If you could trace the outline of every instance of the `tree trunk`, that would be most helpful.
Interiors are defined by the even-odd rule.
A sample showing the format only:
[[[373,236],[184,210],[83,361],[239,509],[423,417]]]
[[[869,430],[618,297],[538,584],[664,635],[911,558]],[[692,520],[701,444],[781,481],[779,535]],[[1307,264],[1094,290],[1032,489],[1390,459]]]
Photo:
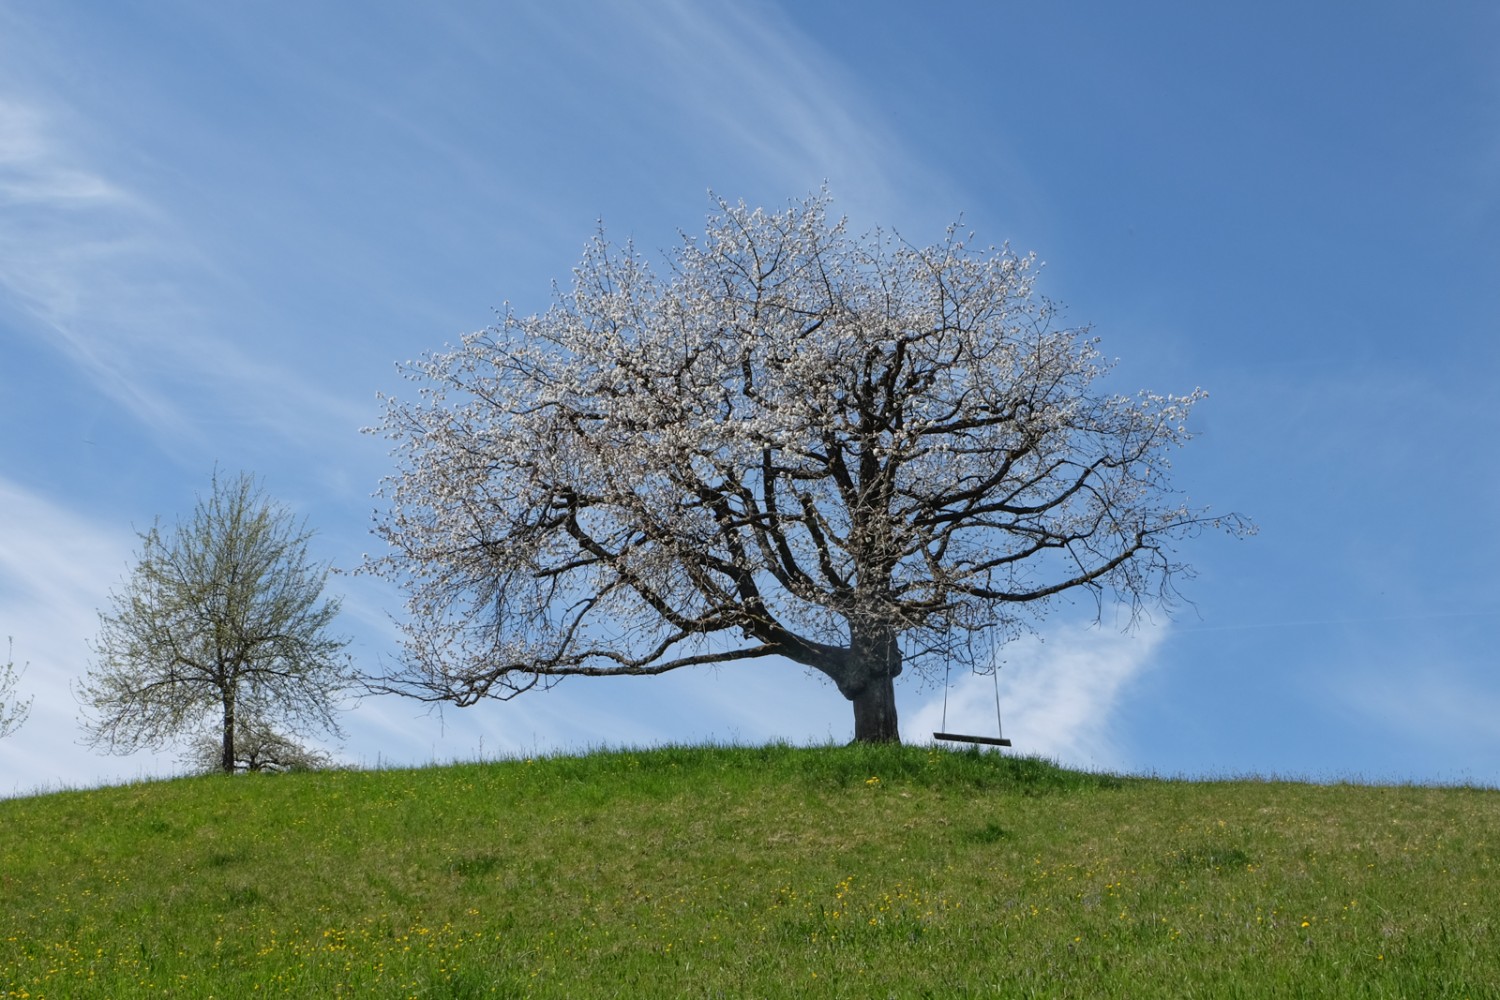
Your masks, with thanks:
[[[870,680],[869,684],[852,699],[854,713],[856,742],[900,743],[893,675],[887,675]]]
[[[233,774],[235,770],[236,755],[235,740],[235,701],[232,692],[226,692],[223,697],[223,724],[221,770],[227,774]]]
[[[852,629],[849,654],[856,672],[865,682],[861,685],[851,685],[844,692],[853,704],[856,742],[900,743],[894,683],[902,668],[901,655],[896,632],[888,627],[877,627]]]

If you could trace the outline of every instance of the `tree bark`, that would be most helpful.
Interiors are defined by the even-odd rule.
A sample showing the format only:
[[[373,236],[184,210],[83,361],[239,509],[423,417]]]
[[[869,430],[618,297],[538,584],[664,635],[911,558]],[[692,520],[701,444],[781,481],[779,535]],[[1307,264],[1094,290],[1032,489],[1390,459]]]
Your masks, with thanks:
[[[856,672],[864,678],[864,684],[845,689],[844,693],[854,705],[855,742],[900,743],[894,683],[902,668],[901,655],[895,630],[881,626],[853,629],[849,654]]]
[[[888,674],[874,679],[852,699],[854,713],[856,742],[899,743],[900,739],[895,698],[894,677]]]

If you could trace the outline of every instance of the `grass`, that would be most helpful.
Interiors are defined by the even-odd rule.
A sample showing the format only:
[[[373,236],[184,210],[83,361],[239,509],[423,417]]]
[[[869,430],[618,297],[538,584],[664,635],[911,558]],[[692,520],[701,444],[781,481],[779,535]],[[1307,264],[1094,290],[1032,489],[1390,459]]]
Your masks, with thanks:
[[[794,997],[1494,997],[1500,980],[1500,792],[1479,789],[1151,780],[1072,772],[1035,759],[919,747],[667,748],[411,770],[194,778],[0,802],[0,997]]]

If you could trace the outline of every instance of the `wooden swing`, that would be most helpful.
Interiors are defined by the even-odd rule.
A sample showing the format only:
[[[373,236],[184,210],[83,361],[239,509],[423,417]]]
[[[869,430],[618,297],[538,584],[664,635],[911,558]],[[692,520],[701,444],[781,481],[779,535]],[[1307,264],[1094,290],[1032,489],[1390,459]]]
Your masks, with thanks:
[[[1012,745],[1011,741],[1003,736],[1003,727],[1001,717],[998,684],[999,668],[997,664],[992,673],[994,683],[997,724],[997,735],[993,737],[951,733],[944,731],[933,732],[933,738],[939,741],[989,745],[1008,747]],[[945,678],[942,729],[946,731],[946,717],[951,663],[945,663]]]
[[[1013,746],[1009,738],[961,734],[956,734],[944,732],[934,732],[933,737],[937,740],[942,741],[992,745],[1007,747]]]

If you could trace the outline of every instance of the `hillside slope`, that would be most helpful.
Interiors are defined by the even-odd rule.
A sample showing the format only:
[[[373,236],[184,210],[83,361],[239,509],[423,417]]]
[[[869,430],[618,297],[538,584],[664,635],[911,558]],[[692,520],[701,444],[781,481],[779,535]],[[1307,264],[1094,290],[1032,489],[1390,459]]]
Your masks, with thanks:
[[[1495,996],[1500,973],[1500,792],[1474,789],[1126,779],[1066,771],[1034,759],[916,747],[672,748],[395,771],[196,778],[0,802],[0,996],[9,997],[862,997]]]

